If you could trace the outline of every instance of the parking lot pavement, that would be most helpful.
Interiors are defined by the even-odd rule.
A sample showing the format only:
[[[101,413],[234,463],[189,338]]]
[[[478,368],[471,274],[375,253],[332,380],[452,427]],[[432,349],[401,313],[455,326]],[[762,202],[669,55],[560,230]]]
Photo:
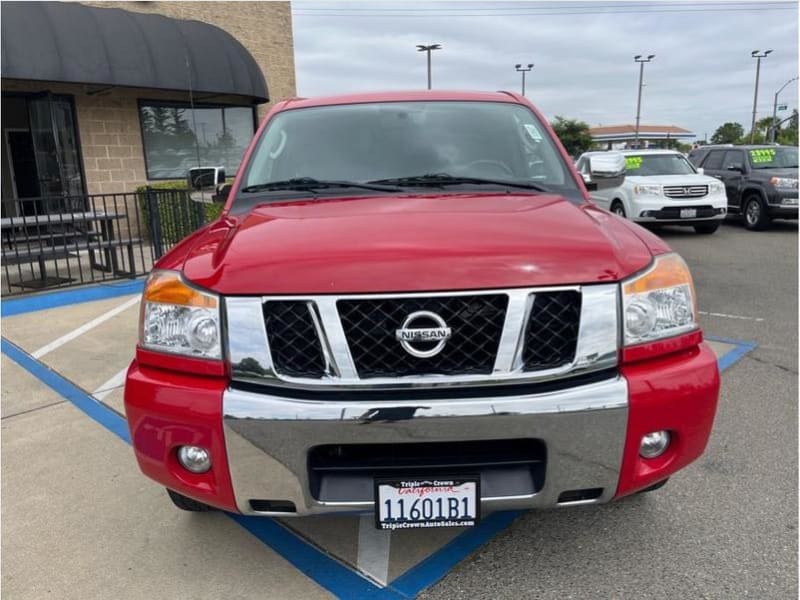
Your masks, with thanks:
[[[64,597],[314,598],[330,596],[358,597],[383,591],[393,598],[410,597],[505,527],[515,515],[492,515],[476,530],[375,531],[371,516],[291,519],[264,533],[268,519],[233,520],[220,513],[193,515],[174,510],[162,489],[139,474],[129,446],[102,426],[103,419],[67,400],[64,386],[74,384],[118,413],[122,413],[122,377],[135,349],[138,295],[133,293],[4,317],[3,338],[19,349],[3,353],[2,441],[3,461],[3,585],[14,597],[39,598],[49,592]],[[657,493],[603,506],[526,513],[427,593],[428,597],[621,597],[645,595],[731,597],[741,588],[762,597],[783,597],[796,584],[786,572],[792,559],[796,506],[793,494],[795,458],[778,439],[796,448],[796,415],[789,399],[796,396],[796,376],[785,370],[796,364],[796,295],[796,228],[756,235],[728,226],[710,238],[664,231],[669,242],[684,254],[694,270],[703,311],[728,316],[702,316],[713,349],[729,363],[750,349],[735,340],[754,340],[761,345],[725,375],[720,413],[708,455]],[[713,290],[729,281],[718,271],[741,245],[763,237],[758,251],[783,257],[771,276],[784,278],[768,287],[779,296],[773,311],[745,311]],[[750,303],[751,287],[769,282],[755,278],[732,284],[740,298]],[[46,365],[64,385],[53,384],[46,369],[36,378],[18,364],[19,355],[26,366]],[[749,257],[760,278],[769,272],[756,257]],[[118,414],[101,409],[124,426]],[[727,277],[740,277],[729,265]]]

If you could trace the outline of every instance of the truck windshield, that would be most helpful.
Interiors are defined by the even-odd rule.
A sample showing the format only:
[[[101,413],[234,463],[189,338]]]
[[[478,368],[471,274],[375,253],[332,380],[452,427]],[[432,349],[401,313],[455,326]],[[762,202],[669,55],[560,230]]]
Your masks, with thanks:
[[[751,164],[753,169],[795,168],[798,168],[798,148],[794,147],[776,147],[772,148],[765,148],[753,149],[749,151]]]
[[[696,171],[686,159],[686,158],[679,154],[644,154],[640,155],[625,155],[627,175],[634,176],[684,175],[689,174],[694,174]]]
[[[407,190],[419,187],[441,187],[441,192],[462,192],[466,189],[485,189],[489,186],[515,185],[514,190],[551,191],[581,202],[584,196],[544,126],[528,108],[514,103],[463,101],[410,101],[337,105],[289,110],[275,115],[259,141],[247,168],[236,200],[249,204],[247,196],[257,194],[286,195],[286,189],[297,190],[300,182],[317,194],[342,194],[348,181],[358,185],[346,193],[375,194],[379,184]]]

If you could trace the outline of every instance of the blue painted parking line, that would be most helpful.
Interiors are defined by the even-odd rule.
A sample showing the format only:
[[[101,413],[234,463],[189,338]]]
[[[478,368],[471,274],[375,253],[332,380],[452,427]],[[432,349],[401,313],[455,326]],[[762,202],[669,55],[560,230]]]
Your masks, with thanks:
[[[48,309],[87,302],[140,293],[144,285],[144,278],[134,280],[95,285],[49,293],[32,295],[18,298],[4,299],[0,302],[0,314],[4,317],[8,317]]]
[[[273,519],[229,514],[231,518],[307,576],[339,598],[354,598],[368,600],[411,599],[441,579],[460,562],[509,526],[523,511],[494,512],[476,526],[463,532],[437,551],[383,587],[375,584],[354,569],[340,562],[281,525]],[[1,349],[3,353],[53,390],[72,403],[89,417],[130,444],[129,432],[123,416],[92,397],[86,392],[3,337]],[[97,286],[20,299],[2,301],[2,317],[141,292],[143,280],[116,285]],[[718,358],[719,369],[724,371],[758,345],[754,342],[711,336],[706,336],[707,340],[730,344],[735,347]]]
[[[734,348],[718,358],[718,366],[720,371],[724,371],[757,347],[757,343],[753,341],[747,341],[715,336],[705,336],[706,340],[734,345]]]
[[[3,337],[0,341],[0,351],[62,397],[69,401],[85,414],[126,442],[130,444],[130,436],[126,421],[124,417],[104,404],[95,399],[70,381]]]

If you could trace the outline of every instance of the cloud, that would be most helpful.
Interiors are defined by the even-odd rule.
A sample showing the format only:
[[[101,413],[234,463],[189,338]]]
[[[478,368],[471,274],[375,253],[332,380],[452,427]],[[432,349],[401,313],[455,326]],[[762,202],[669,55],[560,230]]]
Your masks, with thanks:
[[[292,2],[298,95],[314,96],[372,90],[419,89],[426,85],[425,54],[416,52],[416,43],[442,43],[443,49],[433,53],[433,83],[435,88],[498,90],[520,90],[520,75],[514,69],[514,63],[536,64],[527,77],[527,95],[550,119],[557,114],[585,120],[593,125],[631,123],[635,120],[638,69],[632,58],[636,53],[657,54],[645,68],[642,108],[642,123],[674,124],[708,136],[724,121],[737,121],[749,130],[756,64],[749,54],[755,48],[775,50],[762,64],[758,109],[759,118],[771,114],[774,92],[798,73],[798,9],[718,12],[654,12],[609,14],[494,16],[497,6],[518,12],[557,6],[562,14],[570,4],[536,3],[366,3],[332,2]],[[798,106],[797,86],[789,86],[781,93],[780,102]],[[697,4],[675,5],[675,0],[665,5],[651,4],[652,10],[697,10]],[[426,16],[395,16],[386,9],[423,9]],[[324,12],[341,15],[370,14],[379,17],[328,16]],[[310,15],[309,7],[331,9]],[[480,17],[455,16],[459,14],[488,14]],[[597,13],[609,3],[597,2]],[[585,12],[586,1],[574,5]]]

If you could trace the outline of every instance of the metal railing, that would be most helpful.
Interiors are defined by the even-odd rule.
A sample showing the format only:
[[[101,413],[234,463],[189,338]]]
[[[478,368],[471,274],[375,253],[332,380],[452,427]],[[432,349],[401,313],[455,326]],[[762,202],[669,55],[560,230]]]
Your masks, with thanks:
[[[127,193],[29,198],[3,201],[4,215],[0,220],[2,237],[2,294],[13,295],[37,290],[141,276],[149,272],[155,261],[187,235],[205,224],[218,211],[208,210],[210,205],[192,200],[186,190],[159,190],[148,188],[142,191]]]

